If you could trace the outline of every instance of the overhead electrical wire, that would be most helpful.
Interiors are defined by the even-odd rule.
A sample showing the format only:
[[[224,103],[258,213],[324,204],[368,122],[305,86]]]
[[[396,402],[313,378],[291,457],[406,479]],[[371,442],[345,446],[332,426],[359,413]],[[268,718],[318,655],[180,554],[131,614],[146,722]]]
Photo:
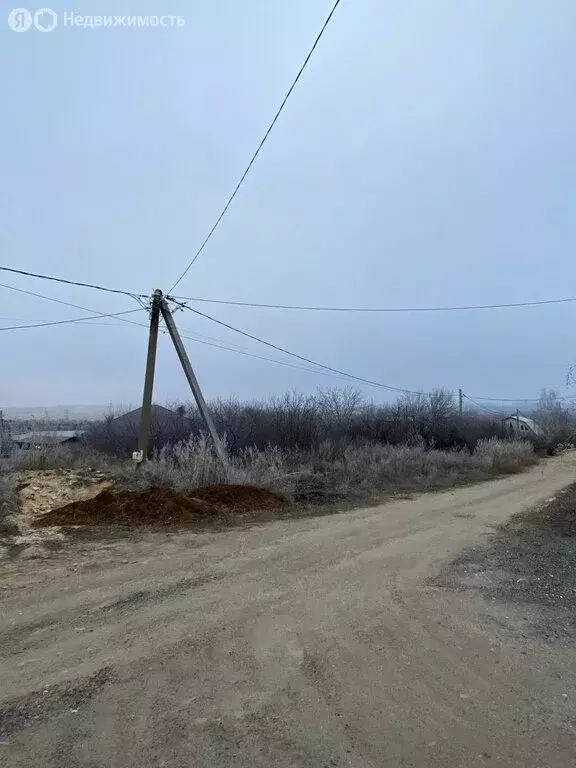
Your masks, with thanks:
[[[487,408],[476,402],[471,398],[465,395],[463,397],[477,409],[492,416],[502,416],[491,409]]]
[[[474,395],[475,400],[480,400],[488,402],[499,402],[503,403],[507,402],[512,403],[534,403],[540,401],[540,397],[534,398],[512,398],[504,397],[500,398],[494,397],[483,397]],[[563,397],[558,399],[564,399]]]
[[[249,352],[246,348],[228,341],[224,339],[203,334],[198,334],[189,330],[183,329],[179,331],[181,337],[198,343],[233,352],[246,356],[309,372],[334,377],[343,380],[348,380],[340,376],[326,372],[310,366],[306,366],[279,360],[271,357],[256,354]],[[186,305],[179,305],[178,309],[187,309]]]
[[[314,368],[296,364],[285,361],[281,361],[271,357],[259,355],[228,346],[207,341],[200,338],[184,334],[180,334],[182,338],[208,346],[233,352],[249,357],[304,371],[310,373],[326,376],[349,382],[349,379],[326,371],[320,370]]]
[[[535,405],[539,403],[541,399],[539,398],[530,399],[514,398],[482,398],[475,396],[473,398],[463,393],[463,396],[479,408],[487,412],[500,416],[501,414],[481,404],[478,400],[485,400],[491,402],[501,402],[504,408],[506,403],[518,404]],[[556,399],[557,402],[568,402],[570,403],[574,401],[574,396],[563,396]]]
[[[332,377],[344,381],[350,381],[348,373],[344,376],[317,369],[307,366],[302,366],[273,358],[252,353],[237,345],[229,346],[222,339],[217,339],[220,343],[213,343],[213,337],[203,335],[199,337],[196,335],[192,336],[190,331],[180,333],[181,337],[191,341],[224,350],[237,353],[249,357],[308,372]],[[535,403],[539,402],[541,398],[527,399],[488,398],[491,400],[502,402],[507,401],[517,403],[515,402]],[[495,414],[496,412],[486,408],[473,400],[463,392],[463,396],[476,404],[479,408]],[[576,394],[572,397],[567,396],[558,398],[559,401],[572,401],[576,398]],[[431,393],[414,392],[410,390],[401,390],[405,393],[410,394],[419,394],[430,395]],[[372,386],[376,386],[379,388],[383,385],[374,383]]]
[[[321,363],[294,352],[235,327],[187,305],[180,305],[194,313],[244,336],[276,350],[307,363],[347,378],[349,380],[354,380],[366,384],[391,391],[407,394],[413,394],[418,395],[431,393],[423,393],[393,386],[367,379]]]
[[[183,338],[205,345],[233,352],[253,358],[271,362],[283,366],[297,369],[312,373],[332,376],[332,374],[307,367],[248,352],[241,348],[234,348],[237,344],[230,347],[223,344],[215,343],[223,340],[208,336],[198,337],[184,333],[180,333]],[[107,317],[121,319],[143,328],[147,328],[147,324],[128,321],[121,317],[122,315],[137,312],[142,310],[135,309],[121,313],[99,314],[92,317],[85,317],[59,321],[40,321],[24,325],[12,326],[0,328],[0,330],[16,330],[22,328],[31,328],[85,322],[92,324],[91,319],[101,319]],[[96,311],[78,305],[12,286],[0,284],[4,288],[51,301],[71,307],[90,312]],[[334,375],[334,377],[343,380],[349,380],[342,377]],[[1,319],[19,319],[26,320],[23,318],[6,318]],[[113,324],[105,324],[114,327],[118,327]]]
[[[302,366],[273,358],[248,352],[241,348],[236,348],[221,344],[211,342],[206,340],[212,337],[203,337],[193,336],[188,333],[180,333],[181,338],[197,343],[219,349],[236,353],[244,356],[269,362],[279,365],[318,375],[328,376],[343,381],[350,382],[348,375],[346,377],[336,374],[306,366]],[[495,411],[487,408],[482,405],[463,393],[464,398],[468,400],[482,410],[493,415],[501,417],[501,413]],[[516,400],[512,402],[539,402],[538,398],[528,401]],[[406,393],[415,394],[431,394],[429,393],[411,392],[410,390],[402,390]],[[558,400],[571,400],[574,398],[563,397]],[[375,384],[371,386],[382,387]]]
[[[112,318],[143,311],[142,309],[133,309],[115,313],[103,313],[79,318],[62,320],[23,325],[0,327],[0,331],[4,331],[26,329],[37,328],[51,326],[61,325],[105,318]]]
[[[350,380],[341,376],[320,370],[311,366],[306,366],[279,360],[275,358],[248,352],[246,348],[232,343],[220,338],[197,334],[191,335],[194,332],[185,330],[180,332],[181,337],[198,343],[233,352],[257,359],[274,363],[280,365],[297,369],[316,374],[334,377],[346,381]]]
[[[270,124],[237,184],[215,222],[188,265],[173,285],[169,292],[170,294],[183,279],[201,254],[219,225],[237,194],[275,125],[294,89],[300,79],[335,12],[341,0],[336,0],[331,10],[323,24],[312,46],[272,120]]]
[[[397,387],[357,376],[348,372],[332,367],[293,352],[287,349],[249,333],[200,311],[185,304],[179,304],[179,306],[220,325],[251,339],[297,359],[344,377],[348,380],[352,380],[380,388],[404,394],[421,395],[429,396],[433,393],[418,391]],[[479,399],[497,402],[530,403],[535,403],[539,401],[539,398],[528,399],[518,398],[478,398]]]
[[[37,318],[14,316],[0,316],[0,321],[13,321],[11,322],[19,321],[22,323],[37,323],[39,324],[49,322],[45,317],[41,319]],[[120,326],[116,323],[112,322],[103,322],[89,321],[86,323],[91,326],[108,327],[118,328],[124,326]],[[87,320],[87,318],[83,318],[82,321]]]
[[[245,356],[312,373],[326,375],[346,381],[354,380],[375,387],[406,394],[425,395],[431,394],[392,386],[369,380],[323,364],[295,353],[228,324],[178,301],[173,297],[166,297],[181,309],[187,309],[216,323],[258,342],[303,361],[314,367],[303,366],[248,352],[237,345],[229,346],[225,344],[216,343],[224,340],[208,336],[200,337],[182,333],[182,337],[195,342],[216,348],[238,353]],[[24,329],[78,323],[107,318],[118,319],[137,326],[147,328],[146,324],[125,319],[125,315],[143,311],[146,307],[114,313],[98,313],[94,310],[86,307],[13,286],[0,283],[0,287],[60,304],[96,314],[87,317],[32,323],[14,326],[0,327],[0,331]],[[479,396],[475,399],[496,402],[518,402],[533,403],[538,402],[539,398],[526,399],[520,398],[499,398]],[[481,409],[494,415],[501,415],[485,407],[464,393],[465,398]],[[570,397],[563,397],[559,400],[570,400]],[[127,294],[134,298],[135,294]]]
[[[164,298],[176,300],[255,308],[260,308],[305,311],[356,313],[401,313],[467,311],[527,307],[571,303],[576,302],[576,297],[516,302],[483,304],[421,307],[354,307],[303,305],[251,302],[195,297],[173,296],[169,294]],[[110,293],[127,296],[136,299],[149,300],[150,295],[61,278],[0,266],[0,270],[24,276],[76,286],[90,288]],[[10,286],[11,290],[19,290],[14,287]]]
[[[204,341],[208,341],[213,342],[224,345],[224,348],[228,348],[226,345],[240,350],[247,351],[247,347],[230,341],[226,339],[220,337],[216,337],[204,334],[197,334],[196,331],[192,331],[188,329],[180,329],[180,335],[189,334],[188,338],[191,338],[190,334],[194,334],[194,340],[200,339]]]
[[[73,303],[65,301],[41,294],[5,284],[0,283],[0,287],[3,288],[20,293],[56,303],[69,307],[96,314],[97,310]],[[142,327],[148,327],[147,325],[130,320],[123,317],[118,317],[122,322]]]
[[[495,304],[464,305],[423,307],[341,307],[296,305],[246,302],[193,297],[169,296],[171,298],[183,301],[188,301],[254,308],[327,312],[356,313],[406,313],[429,312],[443,312],[500,309],[568,303],[576,302],[576,297],[568,298]]]
[[[135,298],[141,298],[148,299],[149,295],[136,293],[123,290],[111,288],[94,284],[66,279],[17,269],[0,266],[0,271],[3,271],[29,277],[51,281],[75,286],[89,288],[110,293],[128,296]]]
[[[309,364],[315,368],[296,365],[247,352],[241,348],[235,349],[224,344],[212,343],[221,340],[210,337],[201,338],[188,336],[183,337],[201,344],[236,352],[243,355],[310,372],[321,373],[348,381],[356,381],[375,387],[406,394],[430,394],[392,386],[360,377],[342,370],[328,366],[274,344],[213,317],[177,300],[198,301],[221,304],[229,304],[242,306],[325,311],[360,312],[406,312],[451,311],[473,309],[488,309],[572,302],[576,299],[563,299],[503,304],[445,307],[415,308],[361,308],[315,307],[287,305],[259,304],[255,303],[167,296],[166,299],[183,309],[187,309],[226,328]],[[138,301],[142,306],[138,309],[112,313],[99,313],[94,309],[6,284],[0,283],[0,287],[84,311],[95,313],[91,316],[66,320],[43,322],[0,328],[0,330],[10,330],[76,323],[106,318],[110,318],[141,327],[148,328],[146,324],[128,320],[125,316],[147,309],[141,299],[149,299],[147,295],[128,292],[31,273],[0,266],[1,270],[38,278],[98,289],[128,296]],[[475,396],[475,400],[465,394],[468,400],[489,413],[496,413],[476,402],[480,400],[489,402],[532,403],[538,402],[540,398],[504,398]],[[561,401],[574,399],[569,397],[560,397]]]
[[[497,416],[498,418],[502,418],[502,413],[500,413],[485,407],[478,403],[473,399],[467,395],[463,393],[463,397],[470,402],[483,411],[493,416]]]
[[[202,344],[234,352],[257,359],[268,361],[284,366],[295,368],[314,373],[324,373],[307,367],[295,365],[286,361],[280,361],[273,358],[253,354],[241,348],[235,349],[236,345],[229,347],[224,344],[214,343],[224,341],[215,337],[205,336],[201,338],[185,334],[181,334],[183,338]],[[9,285],[0,283],[0,287],[60,304],[66,306],[89,312],[95,312],[95,310],[48,296]],[[21,328],[31,328],[71,323],[86,322],[91,325],[92,316],[61,321],[40,321],[23,325],[0,328],[0,330],[15,330]],[[146,324],[128,320],[120,315],[141,311],[136,309],[124,313],[98,314],[95,318],[109,317],[116,318],[140,327],[149,328]],[[22,318],[6,318],[1,319],[26,319]],[[332,375],[327,373],[325,375]]]

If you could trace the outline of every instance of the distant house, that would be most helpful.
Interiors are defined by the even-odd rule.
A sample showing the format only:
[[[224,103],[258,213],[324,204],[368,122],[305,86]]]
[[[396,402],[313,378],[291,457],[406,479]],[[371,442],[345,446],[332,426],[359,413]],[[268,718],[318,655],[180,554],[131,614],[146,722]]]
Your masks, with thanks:
[[[88,428],[85,440],[94,448],[101,451],[118,455],[130,455],[135,449],[138,442],[142,413],[142,408],[137,408],[114,418],[109,416],[103,421],[95,423]],[[150,446],[152,450],[158,449],[165,445],[187,440],[195,430],[194,422],[185,415],[185,408],[171,410],[162,406],[153,404],[151,407]]]
[[[159,405],[152,404],[151,409],[151,438],[160,438],[173,433],[184,436],[190,434],[193,428],[192,420],[185,416],[183,411],[174,411]],[[142,409],[138,408],[113,419],[110,423],[110,427],[117,433],[138,435],[140,427]]]
[[[512,434],[519,434],[527,437],[532,436],[539,436],[544,435],[544,430],[532,419],[522,416],[511,415],[504,418],[502,421],[503,426],[506,431]]]
[[[56,430],[54,431],[37,431],[13,435],[11,440],[13,447],[25,450],[34,450],[77,442],[83,430]]]

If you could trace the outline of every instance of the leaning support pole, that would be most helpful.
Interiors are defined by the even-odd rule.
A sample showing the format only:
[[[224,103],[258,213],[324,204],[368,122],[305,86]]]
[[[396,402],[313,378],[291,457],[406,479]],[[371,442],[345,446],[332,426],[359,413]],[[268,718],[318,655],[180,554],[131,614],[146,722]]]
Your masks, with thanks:
[[[150,327],[145,377],[142,404],[139,437],[137,451],[132,455],[135,461],[140,462],[148,458],[150,427],[151,429],[151,410],[153,390],[155,368],[160,312],[163,292],[158,289],[153,293],[150,317]]]
[[[174,345],[179,359],[193,394],[200,413],[206,427],[213,441],[216,452],[226,472],[227,477],[230,473],[230,468],[227,456],[220,440],[203,396],[198,382],[178,331],[172,314],[166,301],[162,298],[160,305],[161,312],[171,339]]]

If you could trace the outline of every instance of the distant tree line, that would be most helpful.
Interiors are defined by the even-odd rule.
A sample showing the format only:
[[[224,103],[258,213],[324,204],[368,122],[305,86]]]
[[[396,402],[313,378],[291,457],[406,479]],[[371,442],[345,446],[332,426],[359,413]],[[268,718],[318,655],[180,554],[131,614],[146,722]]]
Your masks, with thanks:
[[[234,399],[220,399],[209,404],[217,429],[226,439],[229,450],[234,454],[251,447],[261,450],[273,445],[281,449],[312,449],[329,440],[337,453],[353,443],[375,442],[393,445],[416,445],[444,450],[455,449],[474,449],[479,440],[507,436],[500,417],[466,410],[460,416],[453,392],[440,389],[428,395],[421,394],[404,396],[392,404],[379,405],[366,401],[358,391],[352,388],[321,390],[311,395],[293,392],[261,402],[244,403]],[[554,392],[544,392],[539,406],[533,414],[547,433],[547,437],[536,441],[539,449],[560,442],[574,441],[575,421],[570,410],[564,408]],[[117,423],[112,415],[103,420],[89,424],[84,440],[93,447],[108,453],[127,456],[135,449],[138,428]],[[152,448],[157,450],[203,432],[203,424],[195,405],[187,403],[169,406],[178,418],[155,424],[151,438]]]

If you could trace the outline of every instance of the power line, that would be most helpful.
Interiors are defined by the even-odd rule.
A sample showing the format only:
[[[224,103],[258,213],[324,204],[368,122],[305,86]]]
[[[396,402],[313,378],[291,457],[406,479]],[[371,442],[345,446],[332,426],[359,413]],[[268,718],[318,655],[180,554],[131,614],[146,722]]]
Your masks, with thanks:
[[[398,308],[382,307],[339,307],[317,306],[275,304],[267,303],[244,302],[229,300],[221,300],[196,297],[167,297],[181,300],[226,305],[256,308],[309,311],[352,313],[403,313],[426,312],[438,312],[482,310],[536,306],[576,302],[576,297],[570,298],[495,304],[466,305],[423,307],[402,307]]]
[[[430,394],[391,386],[359,377],[353,374],[322,364],[255,336],[186,305],[175,301],[175,297],[166,297],[183,308],[191,311],[231,330],[272,348],[322,369],[343,380],[354,380],[375,387],[406,394]],[[576,299],[566,299],[499,305],[483,305],[462,307],[395,309],[335,308],[320,308],[280,305],[268,305],[194,298],[190,301],[202,301],[223,304],[237,304],[243,306],[257,306],[290,309],[317,309],[321,311],[380,311],[384,312],[405,311],[443,311],[461,309],[482,309],[575,301]],[[125,319],[125,315],[141,311],[144,307],[137,309],[114,313],[98,313],[88,317],[4,327],[0,331],[23,329],[82,322],[106,318],[115,318],[140,327],[148,327],[144,324]],[[254,354],[189,336],[185,338],[210,346],[236,352],[243,355],[310,372],[318,373],[322,372],[303,366],[298,366],[271,358]],[[96,310],[27,290],[0,283],[0,287],[88,312],[96,312]],[[93,287],[129,296],[137,300],[148,297],[143,294],[137,294],[63,280],[7,268],[0,267],[0,270],[8,271],[88,287]],[[477,396],[478,400],[497,402],[537,403],[540,398],[498,398]],[[489,413],[496,413],[484,407],[465,394],[468,400]],[[558,399],[565,400],[571,399],[564,397]]]
[[[229,347],[224,344],[212,343],[221,340],[208,336],[201,338],[193,336],[182,334],[183,338],[205,345],[237,353],[249,357],[266,361],[307,372],[329,376],[345,381],[349,381],[348,375],[344,376],[321,371],[309,367],[296,365],[288,362],[265,356],[257,355],[238,348]],[[96,312],[86,307],[5,284],[0,284],[1,287],[74,308],[89,312]],[[0,330],[11,330],[21,328],[28,328],[70,323],[90,321],[93,317],[84,318],[61,321],[40,322],[32,324],[6,327]],[[97,314],[95,318],[111,317],[121,319],[125,322],[141,327],[148,328],[145,324],[132,321],[120,316],[126,313]],[[184,305],[180,304],[181,308],[189,308]],[[137,312],[141,310],[130,310],[130,312]],[[372,386],[380,386],[375,384]]]
[[[229,348],[225,345],[229,345],[231,347],[245,351],[247,351],[247,347],[229,341],[229,340],[204,334],[198,334],[194,331],[190,331],[189,329],[183,329],[183,334],[194,334],[194,340],[199,340],[215,342],[224,345],[224,348]],[[189,335],[188,338],[192,338]]]
[[[501,419],[502,418],[502,414],[485,407],[478,403],[470,397],[464,393],[464,398],[475,405],[478,408],[493,416],[496,416]]]
[[[504,402],[517,403],[535,403],[540,401],[540,398],[507,398],[485,397],[478,396],[474,395],[475,399],[484,401],[489,402],[499,402],[506,403]]]
[[[204,337],[200,338],[196,336],[191,336],[184,333],[181,337],[194,342],[220,349],[237,353],[249,357],[270,362],[275,364],[300,370],[318,375],[329,376],[340,380],[350,382],[349,378],[327,372],[310,367],[291,363],[285,361],[281,361],[271,357],[259,355],[245,351],[241,348],[236,348],[221,344],[214,343],[204,340],[211,337]]]
[[[272,121],[259,144],[244,172],[211,229],[188,265],[169,291],[171,293],[174,289],[183,279],[201,254],[225,215],[231,204],[236,196],[276,123],[295,87],[300,79],[340,2],[340,0],[336,0],[332,8],[296,76],[279,107]]]
[[[464,396],[476,405],[481,408],[487,409],[476,401],[480,400],[488,402],[513,403],[535,404],[540,402],[541,398],[534,398],[530,399],[520,398],[499,398],[474,396],[474,400],[469,396],[465,394]],[[573,401],[575,396],[563,396],[555,398],[557,402],[569,402]]]
[[[49,322],[46,318],[40,319],[36,318],[13,316],[0,316],[0,321],[19,321],[23,323],[42,323]],[[93,326],[118,328],[121,327],[117,323],[109,322],[110,323],[102,322],[96,322],[90,321],[86,324]],[[83,320],[87,320],[87,318],[83,318]]]
[[[244,336],[291,356],[318,367],[347,378],[358,381],[362,383],[392,391],[398,392],[403,394],[426,395],[430,396],[430,393],[401,388],[366,379],[330,366],[325,365],[304,356],[300,355],[280,346],[267,341],[213,317],[189,306],[184,304],[180,304],[181,307]],[[514,398],[477,398],[479,399],[497,402],[532,403],[538,402],[539,398],[530,399]],[[470,400],[474,402],[468,395],[464,395]]]
[[[423,393],[397,387],[366,379],[347,372],[318,362],[304,356],[300,355],[278,345],[274,344],[224,322],[193,308],[186,305],[180,305],[194,313],[244,336],[267,346],[302,361],[347,378],[353,380],[376,387],[405,394],[431,394],[429,393]]]
[[[94,284],[70,280],[16,269],[0,266],[0,271],[4,271],[24,276],[47,280],[70,285],[88,288],[116,294],[148,299],[148,295],[134,293],[122,290],[110,288]]]
[[[206,341],[199,338],[190,336],[185,334],[181,334],[182,338],[208,346],[233,352],[249,357],[274,363],[283,366],[292,368],[319,375],[328,376],[344,381],[350,381],[348,378],[327,372],[308,367],[290,363],[285,361],[281,361],[270,357],[258,355],[234,348]]]
[[[88,320],[92,320],[106,318],[111,318],[142,311],[142,309],[133,309],[115,313],[103,313],[86,317],[56,321],[45,322],[41,323],[4,327],[0,327],[0,331],[4,331],[35,328],[60,325],[82,322]]]
[[[19,288],[9,285],[0,283],[0,287],[3,288],[20,293],[56,303],[69,307],[92,313],[98,312],[97,310],[58,299],[34,292]],[[129,320],[123,317],[117,318],[123,322],[142,327],[148,327],[144,324]]]
[[[330,376],[348,381],[348,379],[337,375],[326,372],[320,371],[312,367],[299,365],[279,360],[275,358],[255,354],[247,351],[245,347],[229,342],[228,343],[224,339],[203,334],[199,335],[185,329],[180,333],[181,337],[198,343],[233,352],[249,357],[266,361],[312,373]],[[180,308],[187,308],[185,305],[179,304]]]

